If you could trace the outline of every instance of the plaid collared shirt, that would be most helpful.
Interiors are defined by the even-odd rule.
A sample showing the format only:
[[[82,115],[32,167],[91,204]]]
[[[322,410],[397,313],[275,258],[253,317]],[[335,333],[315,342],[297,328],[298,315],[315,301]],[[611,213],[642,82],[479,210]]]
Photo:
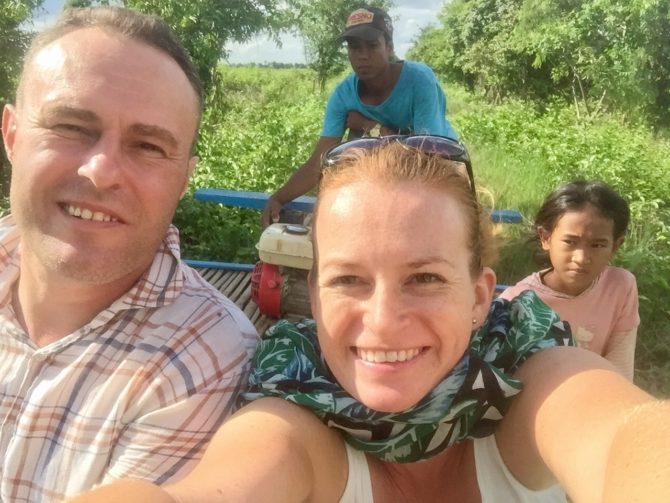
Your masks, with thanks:
[[[12,287],[18,277],[19,236],[10,216],[0,220],[0,500],[8,503],[59,501],[101,483],[122,477],[139,478],[161,483],[183,476],[193,465],[224,418],[234,410],[237,392],[245,385],[249,359],[257,344],[255,328],[237,307],[180,260],[177,229],[172,226],[149,269],[133,288],[79,330],[40,349],[34,344],[18,323],[12,307]]]

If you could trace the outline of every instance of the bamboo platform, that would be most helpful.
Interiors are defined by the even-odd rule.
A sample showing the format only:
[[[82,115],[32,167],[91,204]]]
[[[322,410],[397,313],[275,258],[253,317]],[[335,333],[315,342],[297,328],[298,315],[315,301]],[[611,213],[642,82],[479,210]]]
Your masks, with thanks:
[[[195,269],[201,276],[235,303],[247,316],[258,330],[259,334],[263,332],[269,326],[277,321],[260,313],[256,305],[251,298],[251,271],[237,271],[218,268],[207,268],[195,267]]]

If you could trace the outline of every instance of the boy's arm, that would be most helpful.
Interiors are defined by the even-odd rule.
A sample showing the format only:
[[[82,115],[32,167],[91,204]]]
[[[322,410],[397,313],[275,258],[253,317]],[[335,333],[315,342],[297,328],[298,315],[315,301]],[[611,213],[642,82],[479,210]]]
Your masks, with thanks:
[[[264,228],[271,224],[278,221],[280,212],[282,205],[306,193],[315,187],[319,181],[321,166],[321,158],[323,154],[342,140],[338,137],[330,137],[322,136],[319,139],[309,159],[296,170],[285,183],[284,185],[271,195],[263,211],[261,223]]]

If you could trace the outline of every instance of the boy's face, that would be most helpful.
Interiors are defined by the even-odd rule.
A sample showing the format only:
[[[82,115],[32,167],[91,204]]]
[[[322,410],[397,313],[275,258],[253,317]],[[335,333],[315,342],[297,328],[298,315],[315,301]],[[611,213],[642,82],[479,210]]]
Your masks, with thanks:
[[[383,74],[388,68],[393,50],[392,44],[386,41],[384,35],[380,35],[375,39],[368,40],[356,37],[350,37],[346,39],[349,59],[352,68],[361,80],[366,81],[373,80]]]

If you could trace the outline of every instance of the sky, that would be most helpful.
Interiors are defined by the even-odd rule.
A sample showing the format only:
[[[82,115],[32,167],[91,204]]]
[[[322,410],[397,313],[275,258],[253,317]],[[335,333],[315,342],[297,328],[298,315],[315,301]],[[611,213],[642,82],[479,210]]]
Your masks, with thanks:
[[[388,10],[394,25],[394,45],[397,56],[402,59],[423,27],[433,24],[437,24],[437,16],[445,0],[394,0],[395,8]],[[270,62],[293,63],[305,63],[303,45],[299,38],[291,35],[285,35],[281,38],[283,47],[277,47],[274,42],[264,37],[259,37],[243,44],[232,43],[225,46],[229,53],[228,62],[233,63],[265,63]],[[35,24],[36,30],[43,24],[48,24],[61,10],[65,0],[45,0],[44,5],[44,13],[39,16]]]

